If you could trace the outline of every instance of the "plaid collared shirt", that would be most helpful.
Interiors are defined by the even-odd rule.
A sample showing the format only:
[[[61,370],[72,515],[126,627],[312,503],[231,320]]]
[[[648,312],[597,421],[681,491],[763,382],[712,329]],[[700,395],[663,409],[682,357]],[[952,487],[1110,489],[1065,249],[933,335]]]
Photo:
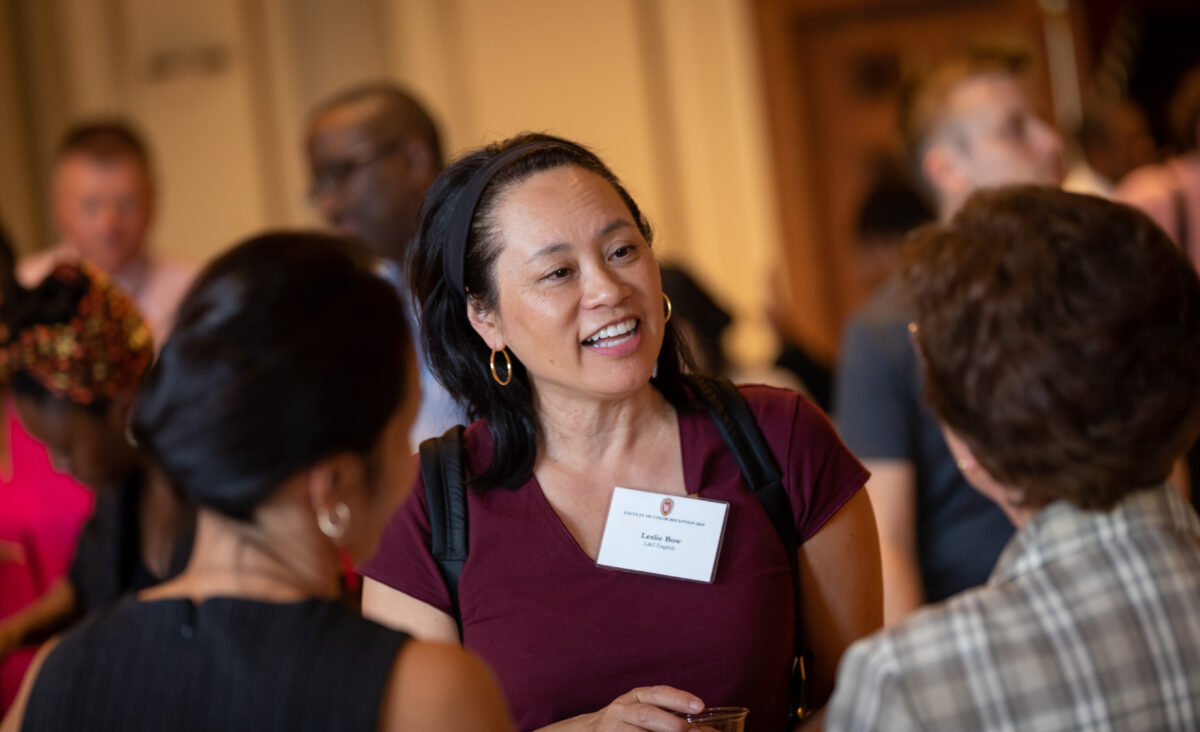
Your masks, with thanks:
[[[853,645],[843,658],[825,729],[830,730],[1200,730],[1200,519],[1174,491],[1167,487],[1135,492],[1110,513],[1086,512],[1060,501],[1041,510],[1006,546],[987,585],[921,611],[906,622]]]

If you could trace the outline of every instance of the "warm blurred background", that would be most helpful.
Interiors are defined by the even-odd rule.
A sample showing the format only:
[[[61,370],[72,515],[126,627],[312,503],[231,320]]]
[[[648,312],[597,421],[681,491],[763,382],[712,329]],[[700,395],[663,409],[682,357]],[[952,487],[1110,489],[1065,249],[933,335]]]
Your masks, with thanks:
[[[1078,124],[1083,98],[1098,85],[1141,102],[1158,142],[1166,144],[1163,104],[1185,67],[1200,60],[1200,7],[1196,2],[1105,0],[0,0],[0,211],[23,251],[53,244],[47,187],[55,142],[67,126],[84,115],[121,114],[141,125],[153,147],[162,196],[153,242],[160,252],[196,263],[260,227],[317,223],[308,203],[300,136],[305,116],[315,101],[350,83],[386,76],[410,86],[439,118],[449,154],[526,129],[545,130],[594,146],[627,182],[657,227],[660,254],[684,265],[735,317],[726,344],[735,361],[751,364],[772,359],[778,342],[765,314],[771,298],[782,292],[784,328],[822,362],[833,359],[840,326],[868,289],[855,244],[857,207],[880,169],[891,164],[896,93],[906,73],[951,50],[984,45],[1026,58],[1043,114],[1068,132]]]

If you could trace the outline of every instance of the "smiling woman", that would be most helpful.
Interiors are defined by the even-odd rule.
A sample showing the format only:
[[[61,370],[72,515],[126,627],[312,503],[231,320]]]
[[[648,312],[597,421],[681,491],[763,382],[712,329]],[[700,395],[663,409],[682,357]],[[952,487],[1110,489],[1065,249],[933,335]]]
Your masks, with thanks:
[[[495,668],[521,728],[686,730],[688,724],[672,712],[696,711],[706,703],[750,707],[749,729],[782,730],[787,724],[793,636],[801,632],[813,654],[810,676],[819,703],[846,645],[880,625],[880,578],[873,519],[862,488],[867,475],[839,441],[824,416],[796,392],[745,386],[741,392],[783,472],[795,536],[783,542],[739,471],[737,462],[687,384],[690,360],[674,330],[646,217],[616,177],[589,149],[547,135],[524,135],[468,154],[445,169],[426,198],[409,273],[422,313],[422,340],[439,380],[464,402],[476,421],[463,434],[469,554],[453,595],[434,560],[425,486],[421,482],[389,525],[379,553],[364,565],[364,613],[427,638],[461,641]],[[634,555],[632,573],[598,561],[603,545],[606,558],[616,551]],[[642,535],[668,536],[672,551],[643,547]],[[798,607],[792,591],[793,566],[803,589]],[[686,567],[665,568],[678,558]]]
[[[503,197],[494,224],[510,243],[498,253],[493,274],[498,303],[489,310],[474,302],[469,310],[470,322],[491,351],[511,350],[519,355],[529,381],[538,385],[534,395],[540,402],[587,392],[601,398],[620,398],[648,383],[662,347],[665,319],[659,270],[649,246],[612,186],[598,175],[574,166],[563,166],[540,173]]]
[[[651,251],[652,227],[613,173],[587,149],[549,136],[524,136],[509,141],[495,154],[474,154],[461,159],[439,177],[427,197],[410,268],[412,292],[422,307],[421,337],[438,379],[467,405],[473,418],[485,420],[496,443],[496,456],[474,480],[477,485],[520,486],[534,468],[540,428],[534,383],[537,373],[544,377],[543,389],[577,385],[568,368],[583,369],[585,351],[591,368],[632,370],[640,376],[631,385],[644,388],[651,381],[668,401],[685,404],[689,401],[681,374],[691,362],[673,328],[667,327],[658,267]],[[640,347],[616,361],[595,361],[598,344],[584,345],[598,330],[628,320],[634,309]],[[500,391],[489,367],[495,353],[511,360],[515,381]]]

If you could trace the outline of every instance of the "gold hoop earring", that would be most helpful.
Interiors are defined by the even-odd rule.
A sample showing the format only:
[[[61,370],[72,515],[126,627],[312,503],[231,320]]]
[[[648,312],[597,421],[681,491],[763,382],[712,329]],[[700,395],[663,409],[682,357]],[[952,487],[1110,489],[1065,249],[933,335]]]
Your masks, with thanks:
[[[324,508],[319,508],[317,512],[317,520],[318,526],[322,533],[335,542],[339,541],[345,534],[351,517],[350,508],[343,502],[339,501],[333,508],[333,516]]]
[[[493,349],[489,360],[489,365],[492,377],[500,386],[506,386],[512,381],[512,363],[506,349],[497,350]],[[496,357],[497,353],[503,354],[506,364],[506,378],[502,381],[497,373],[496,364]]]
[[[670,299],[668,295],[664,292],[662,292],[665,303],[666,310],[665,315],[664,324],[670,320],[672,315],[672,304]]]

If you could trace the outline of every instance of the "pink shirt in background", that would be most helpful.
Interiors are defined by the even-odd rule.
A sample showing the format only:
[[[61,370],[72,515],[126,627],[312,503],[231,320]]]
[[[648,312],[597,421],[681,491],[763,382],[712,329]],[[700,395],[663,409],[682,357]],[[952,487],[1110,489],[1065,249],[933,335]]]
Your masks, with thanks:
[[[1118,187],[1115,196],[1118,200],[1140,208],[1168,233],[1177,244],[1188,252],[1194,264],[1200,269],[1200,150],[1187,155],[1170,159],[1164,163],[1142,167],[1128,174]],[[1187,241],[1180,241],[1181,205],[1183,218],[1186,222]]]
[[[68,476],[54,471],[44,447],[25,432],[16,416],[9,399],[2,415],[6,421],[11,452],[12,475],[0,477],[0,618],[8,617],[35,600],[66,572],[71,562],[79,534],[93,507],[94,493]],[[0,711],[6,708],[16,693],[23,675],[36,650],[30,647],[11,654],[0,662]]]
[[[24,431],[9,402],[4,414],[10,438],[12,474],[0,478],[0,618],[13,614],[42,595],[69,568],[81,529],[93,510],[94,494],[87,488],[53,469],[45,448]],[[144,254],[110,277],[132,298],[152,331],[157,348],[170,330],[176,309],[195,273],[191,268],[168,264]],[[22,259],[17,268],[18,277],[26,287],[36,286],[60,262],[75,259],[78,255],[64,244]],[[0,713],[8,706],[36,649],[27,647],[0,660]]]

